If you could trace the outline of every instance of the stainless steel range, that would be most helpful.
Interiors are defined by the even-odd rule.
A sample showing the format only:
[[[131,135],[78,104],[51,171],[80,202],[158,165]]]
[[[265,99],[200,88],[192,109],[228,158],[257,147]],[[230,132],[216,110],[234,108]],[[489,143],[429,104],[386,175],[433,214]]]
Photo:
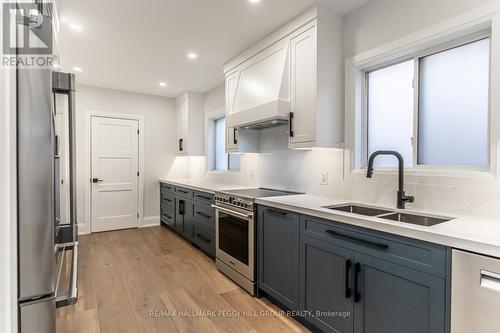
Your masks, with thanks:
[[[218,269],[254,296],[255,292],[255,199],[258,198],[291,195],[300,193],[262,188],[254,188],[252,189],[246,189],[215,192],[215,201],[216,205],[212,206],[216,209],[216,265]]]

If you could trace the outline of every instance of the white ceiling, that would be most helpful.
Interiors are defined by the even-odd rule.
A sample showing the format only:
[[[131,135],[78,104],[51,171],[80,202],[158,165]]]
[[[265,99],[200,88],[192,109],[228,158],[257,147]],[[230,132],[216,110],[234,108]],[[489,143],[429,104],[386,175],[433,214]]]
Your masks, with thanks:
[[[62,69],[70,72],[75,65],[84,70],[77,74],[77,82],[102,87],[172,97],[186,91],[206,92],[223,81],[222,67],[225,62],[283,24],[319,1],[334,11],[343,15],[371,0],[263,0],[259,3],[252,4],[245,0],[61,0],[60,7],[61,30],[59,37],[59,43]],[[198,59],[190,61],[187,57],[187,52],[197,52]],[[82,28],[81,32],[72,31],[69,24],[79,24]],[[166,87],[159,87],[160,80],[168,83]]]

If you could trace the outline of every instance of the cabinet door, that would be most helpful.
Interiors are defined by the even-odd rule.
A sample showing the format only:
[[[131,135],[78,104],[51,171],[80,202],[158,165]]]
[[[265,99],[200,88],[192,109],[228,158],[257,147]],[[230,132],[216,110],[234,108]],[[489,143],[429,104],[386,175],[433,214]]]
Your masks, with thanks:
[[[183,155],[188,153],[187,130],[188,132],[188,100],[178,105],[177,106],[177,154]]]
[[[346,333],[353,332],[353,280],[354,252],[350,250],[306,236],[302,235],[300,245],[300,310],[309,312],[306,319],[325,332]]]
[[[290,44],[291,78],[290,86],[291,88],[291,111],[293,114],[291,130],[293,131],[293,137],[291,133],[290,144],[298,143],[311,142],[315,141],[316,118],[317,58],[317,30],[315,25],[308,30],[292,38]]]
[[[299,269],[299,217],[297,213],[288,212],[272,208],[259,208],[258,221],[258,249],[259,275],[258,282],[259,288],[263,290],[290,309],[298,309],[299,287],[298,283]]]
[[[193,201],[191,200],[186,200],[185,203],[185,212],[183,221],[182,234],[186,239],[191,240],[193,239]]]
[[[174,230],[178,232],[178,233],[182,233],[184,228],[184,217],[186,213],[186,199],[185,199],[181,197],[176,197],[175,200],[175,219]]]
[[[355,304],[355,333],[374,333],[444,333],[446,313],[445,308],[445,280],[370,256],[356,253],[356,262],[360,270],[355,276],[358,286],[359,299]]]

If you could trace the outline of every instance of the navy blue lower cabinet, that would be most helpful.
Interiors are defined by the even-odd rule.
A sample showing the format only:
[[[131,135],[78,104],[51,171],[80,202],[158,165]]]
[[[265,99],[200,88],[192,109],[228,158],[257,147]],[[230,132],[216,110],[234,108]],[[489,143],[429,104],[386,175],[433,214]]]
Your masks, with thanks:
[[[258,260],[258,287],[276,300],[290,309],[294,310],[298,309],[299,289],[298,279],[299,275],[299,214],[268,207],[258,206],[257,226]]]
[[[355,256],[354,295],[354,313],[355,317],[354,328],[354,333],[445,333],[446,309],[445,280],[440,278],[370,256],[356,252]]]
[[[353,285],[355,252],[345,248],[307,236],[302,235],[300,244],[300,308],[309,322],[325,332],[346,333],[352,333],[354,316],[353,309],[353,300],[354,294]]]

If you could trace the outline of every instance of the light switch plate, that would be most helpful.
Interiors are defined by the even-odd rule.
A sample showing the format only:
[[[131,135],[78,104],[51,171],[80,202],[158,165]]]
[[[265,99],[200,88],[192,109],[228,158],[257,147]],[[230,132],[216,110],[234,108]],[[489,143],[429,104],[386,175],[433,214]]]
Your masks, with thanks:
[[[328,172],[326,171],[324,172],[322,172],[320,181],[320,185],[328,185]]]

